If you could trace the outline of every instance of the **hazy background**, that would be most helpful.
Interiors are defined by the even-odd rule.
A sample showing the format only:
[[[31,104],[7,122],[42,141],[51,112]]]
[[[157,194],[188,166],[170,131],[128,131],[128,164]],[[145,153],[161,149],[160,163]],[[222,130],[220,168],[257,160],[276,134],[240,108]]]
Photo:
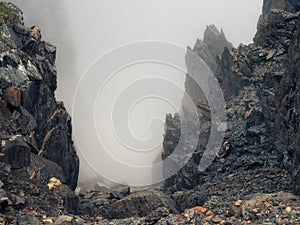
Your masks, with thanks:
[[[244,0],[155,0],[148,1],[140,0],[89,0],[85,1],[63,0],[13,0],[23,11],[27,26],[40,25],[44,39],[58,46],[57,66],[58,70],[58,83],[57,98],[64,101],[68,111],[72,114],[72,103],[77,83],[91,63],[98,57],[118,46],[142,40],[156,40],[175,43],[184,47],[193,46],[197,38],[202,38],[206,25],[213,24],[223,29],[228,39],[236,46],[240,43],[250,43],[256,31],[256,24],[262,8],[262,1]],[[141,115],[137,111],[133,112],[134,118],[140,122],[132,124],[133,133],[143,134],[140,136],[154,136],[154,140],[160,140],[164,130],[162,125],[155,126],[149,134],[149,129],[143,129],[136,124],[148,125],[140,121],[149,121],[149,117],[159,116],[163,122],[165,113],[177,111],[173,108],[161,105],[157,102],[149,103],[148,115]],[[80,178],[81,182],[95,176],[95,175],[85,162],[81,160]],[[121,84],[125,85],[124,77],[133,73],[139,74],[144,72],[147,67],[141,68],[131,68],[121,73],[123,78]],[[174,71],[164,71],[164,75],[183,87],[184,75],[179,78],[174,78],[172,74]],[[82,134],[83,139],[95,130],[87,126],[76,130],[76,135]],[[147,163],[151,163],[160,150],[159,146],[153,154],[143,156]],[[176,107],[180,105],[182,92],[178,91],[173,94],[177,97]],[[80,148],[79,153],[84,152],[95,143],[89,143],[84,147]],[[116,91],[120,81],[116,80],[109,90]],[[98,110],[107,108],[108,101],[100,104]],[[102,130],[108,129],[99,122],[97,129]],[[81,113],[83,120],[86,114],[83,108]],[[143,111],[147,105],[142,105]],[[87,90],[87,99],[90,97]],[[153,73],[160,71],[154,69]],[[114,149],[121,148],[116,145]],[[81,99],[84,105],[85,99]],[[142,160],[138,156],[136,160]],[[150,173],[144,176],[151,176]]]

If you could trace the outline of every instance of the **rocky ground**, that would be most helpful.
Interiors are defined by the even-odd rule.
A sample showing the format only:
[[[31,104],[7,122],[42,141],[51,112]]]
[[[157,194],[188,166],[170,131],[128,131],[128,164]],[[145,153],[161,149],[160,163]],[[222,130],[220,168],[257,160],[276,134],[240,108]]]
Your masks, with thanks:
[[[300,91],[298,79],[299,75],[300,10],[298,0],[265,0],[262,15],[258,24],[258,30],[253,44],[240,46],[236,49],[227,41],[223,32],[219,32],[213,25],[208,26],[203,39],[197,41],[192,51],[201,57],[214,72],[222,87],[226,101],[227,127],[222,148],[217,154],[213,163],[204,173],[197,170],[209,134],[211,121],[209,108],[205,97],[188,75],[185,82],[186,91],[193,99],[200,112],[199,120],[201,125],[198,145],[195,152],[189,161],[177,174],[170,178],[159,188],[136,190],[129,187],[120,187],[110,190],[96,182],[91,186],[81,186],[74,192],[77,182],[79,162],[73,145],[71,120],[62,103],[55,100],[56,79],[55,60],[56,47],[42,40],[39,27],[26,28],[23,23],[22,13],[16,6],[6,3],[0,3],[0,160],[0,224],[91,224],[225,224],[229,225],[250,224],[300,224],[300,182],[299,101]],[[188,110],[185,115],[167,115],[163,158],[169,157],[178,143],[181,123],[188,123]],[[194,69],[187,56],[187,65],[189,70]],[[191,133],[194,126],[190,123]]]

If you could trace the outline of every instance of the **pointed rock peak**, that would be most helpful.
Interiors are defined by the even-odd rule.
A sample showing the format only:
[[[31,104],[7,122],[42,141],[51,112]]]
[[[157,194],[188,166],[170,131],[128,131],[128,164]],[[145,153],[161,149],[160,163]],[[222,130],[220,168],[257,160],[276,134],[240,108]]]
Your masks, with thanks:
[[[222,54],[225,48],[231,49],[233,46],[226,38],[224,33],[223,30],[218,30],[215,25],[208,25],[205,30],[203,40],[199,39],[198,38],[196,42],[193,49],[193,52],[203,59],[206,64],[210,67],[212,71],[215,71],[217,67],[216,59],[220,57]],[[189,65],[188,61],[186,65]]]
[[[204,39],[208,37],[217,37],[221,35],[218,29],[217,29],[215,25],[208,25],[207,24],[206,29],[204,33]]]
[[[201,39],[197,39],[195,45],[194,46],[194,50],[201,49],[205,47],[206,47],[206,45]]]
[[[224,33],[222,29],[221,30],[221,31],[218,30],[215,25],[208,25],[205,30],[204,35],[203,41],[210,47],[222,45],[222,49],[220,49],[221,52],[217,52],[217,54],[221,54],[222,52],[224,47],[232,48],[233,47],[231,43],[227,40]]]

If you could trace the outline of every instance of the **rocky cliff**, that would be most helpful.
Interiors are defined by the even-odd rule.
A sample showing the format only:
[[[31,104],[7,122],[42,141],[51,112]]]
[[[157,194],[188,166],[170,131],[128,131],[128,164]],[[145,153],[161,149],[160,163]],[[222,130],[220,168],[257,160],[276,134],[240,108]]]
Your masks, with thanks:
[[[23,23],[22,12],[15,6],[9,3],[0,2],[0,135],[1,145],[0,150],[1,172],[0,178],[1,182],[1,198],[0,202],[2,209],[11,211],[15,209],[26,208],[33,210],[43,210],[47,212],[56,214],[62,207],[61,203],[71,210],[76,211],[76,203],[72,206],[67,206],[73,198],[76,202],[76,197],[73,191],[77,185],[79,162],[72,140],[72,130],[71,119],[62,102],[57,102],[55,98],[56,82],[56,70],[55,65],[56,47],[42,40],[40,27],[36,26],[29,28],[25,27]],[[51,182],[60,183],[59,188],[51,188]]]
[[[287,1],[286,11],[274,9],[265,17],[264,22],[260,22],[258,28],[258,33],[254,40],[256,44],[268,49],[272,48],[269,58],[274,54],[271,60],[270,71],[266,71],[262,84],[265,90],[259,92],[261,97],[262,111],[265,117],[269,122],[269,126],[272,133],[271,143],[273,143],[272,147],[283,156],[283,161],[289,169],[292,179],[292,183],[293,189],[296,194],[300,194],[299,163],[300,165],[299,146],[299,94],[299,61],[300,57],[299,52],[300,24],[299,11],[300,11],[299,2]],[[267,30],[269,32],[261,32]]]
[[[278,175],[277,178],[261,180],[257,179],[257,183],[265,184],[260,187],[248,184],[238,191],[234,191],[237,195],[242,196],[259,191],[268,193],[283,190],[293,190],[294,193],[299,194],[300,179],[299,170],[300,161],[299,154],[299,73],[299,1],[272,1],[264,0],[263,13],[258,23],[257,33],[254,38],[254,43],[247,45],[241,45],[237,48],[232,48],[224,38],[217,43],[224,48],[220,57],[214,58],[203,56],[203,52],[209,52],[208,46],[201,44],[203,42],[198,40],[193,52],[203,59],[214,72],[222,88],[227,105],[226,113],[228,118],[227,123],[227,129],[222,149],[217,154],[214,162],[205,172],[201,173],[195,169],[201,158],[208,138],[210,123],[209,114],[205,115],[205,97],[188,75],[186,79],[186,91],[194,100],[196,106],[203,112],[199,114],[200,130],[198,145],[192,159],[182,168],[180,172],[169,179],[165,183],[165,190],[171,193],[178,190],[195,189],[212,194],[217,191],[210,182],[232,183],[228,177],[233,176],[239,182],[252,174],[262,174],[266,177],[274,173]],[[170,155],[176,146],[181,132],[175,129],[181,118],[173,118],[168,114],[166,123],[167,131],[164,143],[165,149],[163,153],[163,157]],[[212,40],[219,40],[216,31]],[[189,70],[190,64],[187,60],[186,64]]]
[[[172,154],[180,139],[182,126],[189,127],[185,143],[189,147],[189,136],[199,135],[196,150],[183,168],[175,175],[166,180],[162,189],[154,190],[131,191],[128,186],[115,190],[108,190],[103,186],[96,184],[93,190],[87,189],[77,190],[77,196],[73,191],[77,183],[78,161],[71,137],[72,128],[71,120],[62,103],[55,100],[56,79],[55,60],[56,47],[42,40],[39,27],[26,28],[23,24],[21,11],[14,5],[7,3],[0,3],[0,133],[1,140],[0,157],[0,224],[30,224],[34,225],[47,223],[64,224],[198,224],[300,224],[300,198],[293,194],[300,195],[300,165],[299,102],[300,12],[298,0],[265,0],[254,43],[233,48],[222,31],[218,31],[213,24],[207,27],[202,41],[198,39],[192,51],[204,60],[214,73],[223,91],[226,102],[227,126],[222,147],[217,153],[214,161],[205,171],[199,172],[198,166],[206,146],[211,128],[211,110],[205,95],[187,73],[185,82],[186,94],[191,96],[198,111],[200,128],[190,121],[192,116],[183,98],[182,105],[182,114],[167,115],[163,159]],[[198,68],[191,62],[189,52],[185,58],[189,74]],[[175,164],[180,160],[185,160],[186,155],[178,155],[171,163]],[[168,175],[167,166],[163,174]]]

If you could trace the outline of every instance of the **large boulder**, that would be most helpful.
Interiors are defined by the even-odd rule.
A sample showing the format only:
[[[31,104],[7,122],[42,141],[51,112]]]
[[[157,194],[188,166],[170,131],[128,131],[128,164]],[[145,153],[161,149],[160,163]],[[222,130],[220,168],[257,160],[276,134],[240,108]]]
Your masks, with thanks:
[[[3,142],[2,151],[1,151],[4,155],[3,159],[2,161],[6,163],[10,164],[12,169],[18,169],[29,166],[30,165],[31,155],[31,150],[27,143],[22,139],[23,138],[13,136],[10,140],[11,141]]]
[[[175,204],[173,200],[169,197],[161,192],[153,190],[149,190],[145,191],[141,191],[133,193],[119,200],[107,205],[103,206],[100,210],[102,217],[110,219],[117,219],[133,217],[142,217],[146,216],[156,209],[160,207],[164,207],[170,210],[170,212],[177,212]]]

